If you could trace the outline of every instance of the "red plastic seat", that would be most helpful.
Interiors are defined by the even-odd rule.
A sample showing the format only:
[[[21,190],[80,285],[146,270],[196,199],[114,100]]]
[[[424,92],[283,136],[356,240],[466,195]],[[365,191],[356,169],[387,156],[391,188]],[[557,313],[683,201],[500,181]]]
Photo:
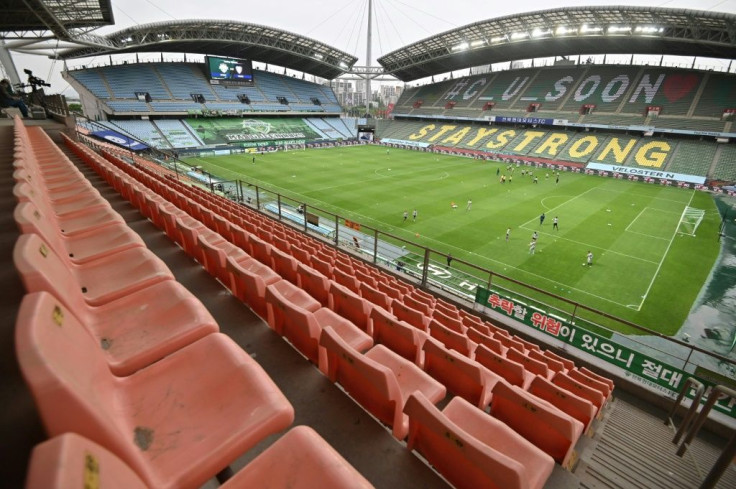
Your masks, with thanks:
[[[93,339],[70,312],[60,303],[41,311],[27,305],[40,302],[32,293],[22,302],[16,326],[16,350],[21,370],[37,403],[40,415],[50,436],[74,432],[104,446],[130,466],[150,488],[198,488],[262,439],[289,426],[293,420],[293,408],[264,371],[246,352],[225,335],[213,333],[169,355],[146,368],[124,378],[113,376]]]
[[[369,285],[364,282],[360,284],[360,296],[367,300],[376,306],[380,307],[387,311],[391,311],[391,305],[392,299],[384,293]]]
[[[494,338],[498,339],[502,344],[510,350],[515,350],[522,355],[526,355],[526,348],[524,344],[520,341],[513,337],[500,334],[494,334]]]
[[[269,267],[249,256],[239,257],[230,254],[227,258],[227,269],[230,275],[231,284],[230,289],[233,295],[248,305],[256,314],[265,319],[267,316],[267,309],[265,300],[266,292],[266,287],[282,280],[280,276]]]
[[[375,342],[381,344],[385,345],[390,349],[404,358],[409,360],[421,367],[423,364],[423,352],[422,348],[424,343],[428,337],[427,333],[397,319],[393,315],[381,308],[374,308],[371,312],[372,333]]]
[[[610,379],[606,379],[593,373],[593,372],[584,367],[579,369],[574,369],[566,373],[570,376],[570,377],[597,390],[603,394],[606,400],[610,399],[613,387],[613,383]]]
[[[45,241],[35,234],[23,234],[16,243],[13,256],[15,264],[28,291],[48,290],[43,275],[47,276],[59,287],[75,287],[82,292],[85,302],[92,306],[100,306],[161,282],[174,279],[172,273],[161,260],[145,248],[133,248],[87,262],[82,265],[75,265],[63,261]]]
[[[282,251],[274,246],[271,250],[272,268],[284,279],[296,285],[298,282],[297,265],[299,262],[290,255]]]
[[[222,240],[219,234],[213,232],[209,235],[202,233],[197,235],[197,242],[202,254],[203,260],[202,264],[209,274],[216,278],[227,287],[231,287],[231,276],[227,269],[227,256],[233,256],[235,260],[241,259],[245,256],[248,256],[244,251],[228,241]],[[212,243],[213,238],[218,244]]]
[[[503,423],[484,413],[460,397],[454,397],[442,412],[421,395],[413,394],[409,398],[404,409],[410,420],[410,430],[407,448],[419,452],[457,489],[542,489],[554,469],[554,460]]]
[[[541,449],[568,470],[572,470],[576,461],[575,445],[581,435],[584,428],[583,423],[547,402],[515,386],[510,386],[503,382],[498,382],[493,390],[493,400],[490,411],[491,415],[504,422],[525,438]]]
[[[429,318],[421,312],[406,305],[398,300],[392,302],[392,312],[397,318],[408,323],[421,330],[428,331],[429,322]]]
[[[475,325],[472,326],[467,329],[467,335],[470,340],[478,344],[482,344],[491,350],[503,356],[505,356],[508,349],[500,343],[501,342],[489,335],[483,333],[477,330]]]
[[[403,303],[408,307],[420,312],[426,316],[431,316],[432,312],[432,306],[429,304],[410,295],[405,295],[403,298]]]
[[[501,376],[511,385],[519,386],[526,391],[536,376],[532,373],[526,371],[523,365],[507,358],[493,351],[481,343],[475,350],[475,360],[497,374]]]
[[[550,381],[555,374],[549,369],[546,363],[535,359],[520,352],[515,348],[510,348],[506,353],[506,357],[511,360],[522,364],[526,370],[536,375],[541,375]]]
[[[411,393],[419,391],[433,403],[437,403],[445,397],[446,390],[444,386],[425,373],[417,365],[403,358],[382,345],[377,345],[363,355],[349,345],[329,326],[322,330],[320,344],[326,351],[326,372],[331,381],[339,383],[359,404],[385,424],[392,427],[394,436],[402,441],[408,433],[408,419],[403,412],[404,403]]]
[[[431,319],[429,326],[430,336],[442,343],[446,348],[454,350],[471,359],[477,346],[477,344],[470,340],[467,336],[441,324],[434,319]]]
[[[349,273],[335,266],[333,269],[333,280],[337,283],[343,287],[348,289],[355,294],[359,294],[359,282],[352,273]]]
[[[250,246],[250,250],[249,254],[254,258],[264,264],[270,267],[272,266],[271,253],[272,246],[261,238],[260,237],[251,235],[249,240]]]
[[[485,409],[491,401],[493,388],[499,383],[503,383],[502,377],[492,372],[478,363],[455,351],[446,349],[434,339],[429,338],[423,343],[424,359],[423,370],[439,381],[451,392],[469,401],[481,409]]]
[[[458,333],[465,334],[467,331],[468,327],[463,324],[462,320],[455,316],[451,316],[442,311],[441,308],[435,308],[432,314],[432,318],[436,321],[448,328],[449,328]]]
[[[329,279],[332,279],[333,275],[333,269],[332,265],[328,262],[317,257],[313,255],[310,262],[312,268],[319,272]]]
[[[302,291],[296,289],[301,295],[282,284],[296,288],[288,282],[281,281],[267,287],[266,298],[268,309],[269,323],[278,334],[285,337],[294,347],[315,364],[324,372],[326,371],[326,359],[324,349],[319,346],[320,336],[323,328],[329,326],[352,347],[361,352],[368,350],[373,344],[372,338],[366,333],[349,321],[339,316],[328,308],[320,308],[319,303]]]
[[[79,264],[128,249],[145,247],[143,240],[124,223],[115,223],[100,229],[94,229],[71,236],[64,236],[54,227],[53,220],[44,215],[31,201],[18,204],[14,212],[14,218],[22,234],[36,234],[44,238],[61,257],[67,257],[73,263]]]
[[[371,334],[370,313],[374,306],[351,290],[332,281],[329,288],[330,295],[330,309],[350,321],[366,333]]]
[[[536,376],[531,383],[528,389],[528,392],[550,403],[579,421],[584,424],[584,432],[588,432],[596,415],[597,409],[591,402],[570,392],[540,376]]]
[[[329,294],[330,280],[322,274],[309,266],[300,262],[297,266],[297,285],[308,293],[313,297],[318,300],[323,307],[329,306]]]
[[[606,397],[598,390],[584,383],[577,380],[566,373],[561,372],[554,375],[552,383],[578,396],[591,402],[596,408],[598,413],[602,409],[606,401]]]
[[[549,358],[561,362],[568,371],[574,369],[575,365],[573,361],[558,355],[548,350],[546,350],[542,353]]]
[[[560,372],[567,372],[567,370],[562,362],[558,361],[546,356],[541,351],[531,350],[528,352],[528,356],[533,359],[538,360],[545,363],[550,370],[555,373]]]

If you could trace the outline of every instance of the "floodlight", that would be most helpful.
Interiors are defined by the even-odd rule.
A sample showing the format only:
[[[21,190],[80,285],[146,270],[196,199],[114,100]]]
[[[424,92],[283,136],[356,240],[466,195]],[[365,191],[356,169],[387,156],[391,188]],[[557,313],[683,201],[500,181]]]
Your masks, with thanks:
[[[515,32],[517,33],[512,33],[510,37],[513,40],[521,39],[529,37],[529,34],[526,32]]]

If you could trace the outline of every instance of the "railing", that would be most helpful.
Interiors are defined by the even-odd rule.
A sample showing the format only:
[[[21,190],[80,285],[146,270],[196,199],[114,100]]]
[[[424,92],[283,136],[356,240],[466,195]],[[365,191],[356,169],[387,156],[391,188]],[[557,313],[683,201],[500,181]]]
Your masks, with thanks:
[[[687,434],[678,448],[677,455],[681,457],[685,454],[690,445],[697,435],[708,417],[716,401],[724,399],[736,400],[736,390],[718,384],[712,388],[705,403],[689,429],[688,428],[703,395],[703,385],[693,379],[688,379],[682,389],[665,422],[667,425],[688,390],[694,387],[699,391],[696,396],[697,402],[693,402],[676,435],[673,440],[676,445],[683,433],[687,430]],[[711,489],[715,487],[723,474],[733,461],[736,454],[736,432],[734,432],[711,469],[701,484],[699,489]]]
[[[679,394],[665,420],[666,425],[670,424],[675,425],[673,416],[685,397],[689,389],[693,388],[696,392],[692,400],[691,405],[682,421],[680,426],[677,430],[672,443],[677,444],[682,436],[688,429],[696,413],[705,390],[703,384],[690,376],[685,382]]]

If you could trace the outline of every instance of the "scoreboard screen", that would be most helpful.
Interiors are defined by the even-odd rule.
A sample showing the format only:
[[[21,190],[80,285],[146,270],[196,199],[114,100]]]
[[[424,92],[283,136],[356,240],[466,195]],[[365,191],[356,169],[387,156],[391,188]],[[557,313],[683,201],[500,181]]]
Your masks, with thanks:
[[[253,84],[252,62],[249,60],[230,58],[226,58],[211,56],[206,56],[207,74],[211,80],[219,80],[237,82],[241,82],[237,84]]]

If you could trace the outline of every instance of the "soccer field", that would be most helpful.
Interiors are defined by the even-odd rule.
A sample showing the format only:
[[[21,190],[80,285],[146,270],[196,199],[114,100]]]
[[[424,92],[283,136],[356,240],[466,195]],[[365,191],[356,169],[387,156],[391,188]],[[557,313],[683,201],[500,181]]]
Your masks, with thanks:
[[[671,336],[678,331],[709,274],[719,250],[718,230],[721,219],[711,195],[704,192],[565,172],[561,172],[558,184],[554,173],[534,168],[538,183],[521,174],[522,166],[511,173],[505,164],[411,151],[369,146],[258,154],[255,165],[250,154],[188,159],[187,163],[200,166],[220,178],[252,183],[428,247],[576,301]],[[677,231],[686,206],[706,212],[694,237]],[[528,251],[534,231],[539,232],[535,255]],[[501,185],[497,172],[512,176],[511,181]],[[593,267],[584,266],[589,250],[593,255]],[[559,218],[559,230],[553,230],[553,218]],[[414,208],[419,213],[415,223],[412,218]],[[540,214],[547,214],[544,223],[540,225]],[[471,209],[466,211],[468,199],[473,201]],[[510,238],[506,240],[506,229],[511,227]],[[410,214],[404,223],[403,212]]]

